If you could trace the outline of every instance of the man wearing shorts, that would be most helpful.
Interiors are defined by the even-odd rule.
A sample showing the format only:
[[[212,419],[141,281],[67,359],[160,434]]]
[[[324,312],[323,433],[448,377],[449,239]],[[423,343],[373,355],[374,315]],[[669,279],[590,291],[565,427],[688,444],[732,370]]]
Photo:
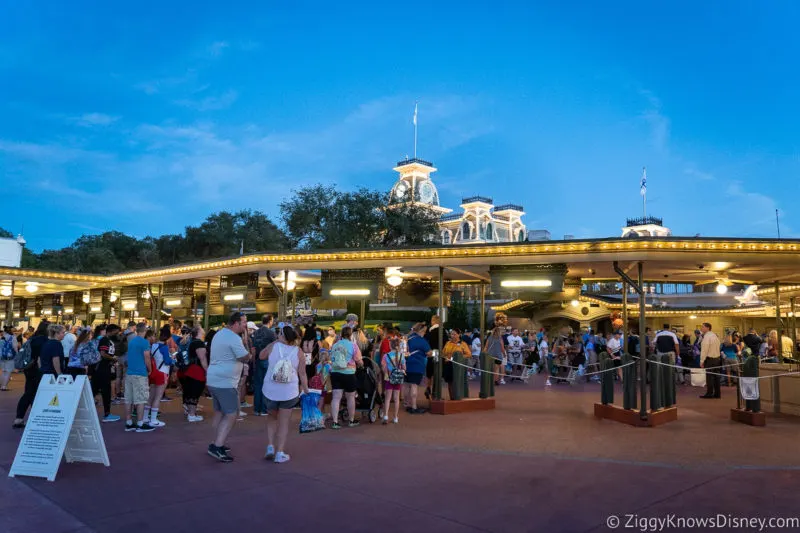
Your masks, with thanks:
[[[428,342],[424,337],[428,327],[423,323],[418,323],[412,328],[412,332],[407,338],[406,375],[404,385],[404,392],[403,396],[406,402],[406,411],[411,414],[420,414],[425,412],[425,408],[417,408],[417,401],[418,387],[421,383],[426,369],[427,359],[432,350]]]
[[[223,462],[232,462],[233,460],[225,443],[240,411],[239,384],[243,371],[243,365],[251,355],[245,346],[241,336],[247,327],[247,316],[239,312],[235,312],[230,315],[227,327],[220,330],[213,338],[210,351],[213,355],[208,367],[206,383],[213,400],[214,415],[213,424],[216,439],[208,447],[208,454]]]
[[[136,334],[128,343],[128,370],[125,379],[124,395],[126,408],[126,418],[125,432],[134,431],[138,433],[149,432],[155,429],[144,418],[144,407],[149,398],[149,389],[148,376],[152,365],[149,342],[144,338],[148,327],[144,324],[139,324],[136,328]],[[132,423],[131,406],[135,406],[137,419],[137,425]]]

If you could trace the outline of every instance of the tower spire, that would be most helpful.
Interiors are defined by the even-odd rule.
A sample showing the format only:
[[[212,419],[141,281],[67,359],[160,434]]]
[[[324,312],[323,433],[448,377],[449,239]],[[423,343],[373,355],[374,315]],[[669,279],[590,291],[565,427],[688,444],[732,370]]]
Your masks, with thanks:
[[[418,118],[417,120],[418,112],[418,102],[415,101],[415,106],[413,118],[414,132],[414,157],[416,160],[417,154],[417,138]]]

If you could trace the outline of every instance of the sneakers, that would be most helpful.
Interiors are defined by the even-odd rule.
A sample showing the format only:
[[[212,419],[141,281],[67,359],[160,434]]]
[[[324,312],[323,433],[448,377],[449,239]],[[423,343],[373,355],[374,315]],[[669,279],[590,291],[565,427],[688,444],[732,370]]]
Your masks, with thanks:
[[[389,424],[388,423],[388,416],[384,416],[382,420],[382,424],[385,425]]]
[[[548,387],[552,385],[550,379],[548,378],[545,384],[545,386],[547,386]]]
[[[333,429],[337,430],[341,428],[341,425],[337,422],[332,422],[331,429]]]
[[[218,447],[211,443],[208,448],[208,454],[221,462],[226,463],[233,462],[234,459],[228,453],[224,447]]]
[[[106,423],[119,421],[120,417],[116,415],[110,414],[102,418],[102,422]]]
[[[266,447],[265,460],[272,460],[276,458],[276,456],[274,446],[270,445]]]
[[[135,429],[137,433],[142,433],[151,432],[155,430],[157,428],[147,423],[145,423]],[[127,427],[126,430],[127,432]]]
[[[128,432],[135,431],[137,430],[137,426],[131,421],[127,421],[125,425],[125,431]]]
[[[397,417],[394,417],[392,423],[394,424],[398,424],[399,421]]]
[[[360,422],[357,420],[353,420],[348,423],[348,427],[356,427],[360,426]],[[288,461],[288,458],[287,459]]]
[[[503,379],[502,378],[499,382],[500,385],[505,385],[506,383],[507,382]]]
[[[283,452],[279,452],[275,455],[274,462],[277,463],[284,463],[289,461],[291,457],[287,454]]]
[[[187,418],[188,422],[192,423],[204,421],[204,416],[194,415],[188,415]]]
[[[238,417],[243,417],[247,416],[247,413],[243,411],[240,410],[238,414],[240,416]]]
[[[252,407],[252,404],[251,404],[246,401],[245,402],[241,402],[240,407],[243,408],[248,408]]]
[[[170,398],[165,395],[160,400],[160,402],[171,402],[172,400],[172,398]]]
[[[149,424],[150,426],[154,428],[158,428],[166,426],[167,425],[163,422],[159,420],[151,420]]]

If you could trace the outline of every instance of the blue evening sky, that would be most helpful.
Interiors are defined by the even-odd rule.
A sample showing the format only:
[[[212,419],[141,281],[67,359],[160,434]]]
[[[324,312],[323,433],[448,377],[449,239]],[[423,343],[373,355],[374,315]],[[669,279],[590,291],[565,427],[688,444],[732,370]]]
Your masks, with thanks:
[[[462,196],[489,195],[498,203],[523,203],[529,229],[549,229],[554,238],[618,236],[625,217],[642,214],[639,182],[643,165],[648,170],[648,213],[661,216],[676,235],[776,237],[775,210],[780,209],[783,236],[798,236],[798,118],[799,3],[793,1],[559,2],[123,2],[0,2],[0,181],[4,187],[0,227],[23,232],[33,250],[66,246],[82,234],[114,229],[138,236],[178,232],[217,210],[260,209],[277,219],[277,204],[294,188],[318,182],[389,189],[395,181],[394,163],[413,152],[413,106],[419,100],[419,154],[441,169],[434,175],[444,205],[456,209]]]

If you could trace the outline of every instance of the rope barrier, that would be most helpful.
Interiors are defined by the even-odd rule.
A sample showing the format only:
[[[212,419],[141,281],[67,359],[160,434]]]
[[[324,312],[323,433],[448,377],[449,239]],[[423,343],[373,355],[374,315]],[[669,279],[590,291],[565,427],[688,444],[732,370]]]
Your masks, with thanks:
[[[520,378],[523,376],[515,376],[507,374],[502,374],[474,367],[452,360],[451,361],[452,363],[457,365],[484,373],[502,377]],[[596,372],[587,372],[580,375],[579,377],[591,376],[613,371],[635,364],[636,364],[636,361],[631,361],[620,366],[609,369]],[[559,379],[564,379],[557,376],[552,376],[548,374],[548,377],[551,377]],[[580,367],[567,367],[566,368],[577,369]],[[495,360],[497,358],[491,357]]]
[[[669,367],[682,370],[696,370],[685,367],[679,366],[648,359],[648,362],[663,366]],[[795,372],[790,372],[765,376],[760,376],[755,379],[766,379],[776,377],[781,377],[800,374],[800,371],[793,371]],[[699,368],[698,370],[704,370],[705,375],[714,375],[722,377],[727,377],[727,374],[722,373],[712,372],[706,369]]]

